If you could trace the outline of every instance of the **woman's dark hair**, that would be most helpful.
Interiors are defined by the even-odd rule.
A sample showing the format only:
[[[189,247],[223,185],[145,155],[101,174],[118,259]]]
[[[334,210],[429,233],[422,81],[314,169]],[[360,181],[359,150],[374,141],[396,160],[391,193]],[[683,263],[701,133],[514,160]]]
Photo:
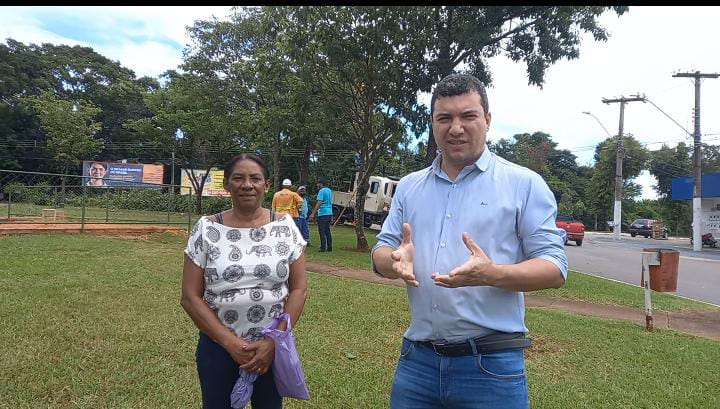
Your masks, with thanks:
[[[270,174],[268,166],[262,158],[255,154],[251,153],[244,153],[235,156],[228,161],[224,168],[224,181],[227,182],[234,167],[237,163],[243,160],[250,160],[255,162],[261,167],[265,179],[268,180],[270,176]]]

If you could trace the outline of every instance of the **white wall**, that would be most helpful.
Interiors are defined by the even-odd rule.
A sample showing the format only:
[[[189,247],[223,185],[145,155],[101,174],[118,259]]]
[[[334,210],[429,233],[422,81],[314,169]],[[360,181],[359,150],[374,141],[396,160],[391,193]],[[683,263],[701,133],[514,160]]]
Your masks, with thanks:
[[[701,234],[712,233],[715,238],[720,237],[720,198],[703,198],[701,204],[701,221],[702,225],[701,230]]]

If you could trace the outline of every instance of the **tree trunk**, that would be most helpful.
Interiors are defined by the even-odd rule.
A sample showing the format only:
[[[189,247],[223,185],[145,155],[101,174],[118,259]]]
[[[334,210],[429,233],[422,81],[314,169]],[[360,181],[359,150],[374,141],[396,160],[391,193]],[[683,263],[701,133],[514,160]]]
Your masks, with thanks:
[[[597,213],[595,213],[594,224],[594,230],[597,231],[598,231],[598,218]]]
[[[380,158],[382,150],[379,146],[377,150],[367,153],[368,159],[363,161],[365,165],[358,170],[355,198],[355,227],[357,239],[357,251],[369,251],[367,239],[364,234],[364,211],[365,197],[369,188],[369,178],[375,170]]]
[[[355,208],[354,212],[355,216],[355,229],[357,241],[356,250],[365,252],[369,251],[369,245],[366,237],[364,233],[364,213],[365,195],[368,189],[368,185],[369,173],[365,172],[364,174],[359,175],[359,182],[356,188],[355,199]]]
[[[280,190],[280,171],[281,173],[280,165],[280,157],[281,143],[280,132],[278,132],[276,138],[275,145],[272,150],[272,158],[273,180],[273,189],[276,191]]]
[[[202,194],[207,177],[210,171],[211,167],[207,169],[203,176],[198,182],[193,168],[191,165],[190,169],[186,169],[186,172],[190,180],[191,185],[196,195],[195,202],[196,214],[202,215]]]
[[[300,179],[299,179],[301,183],[310,184],[309,166],[310,160],[310,154],[311,150],[310,145],[306,145],[304,151],[303,156],[300,161],[300,170],[299,175]]]
[[[437,156],[437,146],[434,137],[432,126],[430,124],[429,129],[429,134],[428,139],[427,150],[425,158],[425,165],[429,167]]]

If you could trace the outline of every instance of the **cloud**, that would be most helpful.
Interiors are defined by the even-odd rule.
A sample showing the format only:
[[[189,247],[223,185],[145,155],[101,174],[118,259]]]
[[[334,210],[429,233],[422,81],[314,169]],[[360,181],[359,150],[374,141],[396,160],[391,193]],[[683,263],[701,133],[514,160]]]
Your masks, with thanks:
[[[210,18],[214,15],[221,19],[225,18],[230,11],[230,7],[132,7],[124,6],[96,7],[3,7],[3,12],[0,16],[0,34],[3,39],[9,37],[24,43],[46,43],[89,46],[97,52],[135,71],[138,76],[157,76],[169,69],[175,69],[182,61],[182,50],[190,41],[185,29],[196,20]]]

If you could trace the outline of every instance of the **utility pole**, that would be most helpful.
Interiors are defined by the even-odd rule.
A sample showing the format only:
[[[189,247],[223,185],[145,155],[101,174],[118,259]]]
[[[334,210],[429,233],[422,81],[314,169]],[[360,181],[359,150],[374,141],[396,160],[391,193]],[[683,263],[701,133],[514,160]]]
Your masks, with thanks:
[[[693,241],[693,251],[702,251],[701,232],[701,174],[701,161],[702,157],[701,144],[700,121],[700,86],[702,78],[718,78],[720,75],[716,73],[712,74],[696,72],[690,72],[673,74],[673,77],[681,77],[694,78],[695,82],[695,98],[694,121],[694,136],[693,171],[694,176],[693,199],[693,229],[692,233]]]
[[[645,102],[645,98],[638,95],[630,98],[622,97],[618,99],[610,99],[602,98],[602,102],[607,104],[614,103],[620,103],[619,133],[617,137],[616,162],[615,193],[613,231],[615,240],[620,240],[621,226],[621,206],[623,194],[622,165],[623,159],[625,155],[623,135],[624,115],[625,103],[640,101]]]

